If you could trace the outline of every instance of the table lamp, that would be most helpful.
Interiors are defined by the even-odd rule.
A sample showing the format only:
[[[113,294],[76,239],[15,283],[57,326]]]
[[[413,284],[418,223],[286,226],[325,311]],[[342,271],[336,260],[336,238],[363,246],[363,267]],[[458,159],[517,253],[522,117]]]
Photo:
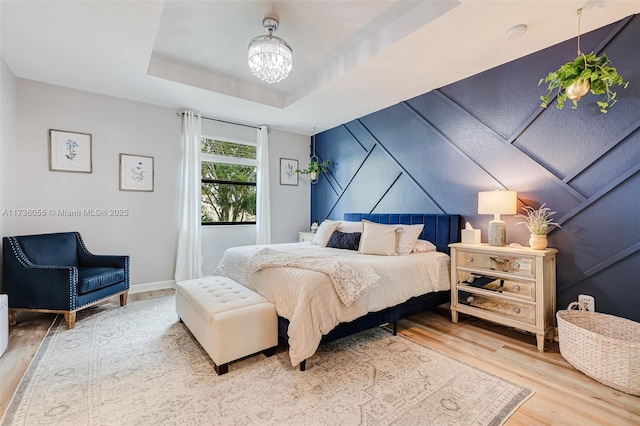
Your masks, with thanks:
[[[517,192],[513,191],[497,191],[484,191],[478,193],[478,214],[494,214],[494,220],[489,222],[488,233],[488,242],[490,246],[506,246],[506,223],[500,219],[500,214],[515,214],[517,211]]]

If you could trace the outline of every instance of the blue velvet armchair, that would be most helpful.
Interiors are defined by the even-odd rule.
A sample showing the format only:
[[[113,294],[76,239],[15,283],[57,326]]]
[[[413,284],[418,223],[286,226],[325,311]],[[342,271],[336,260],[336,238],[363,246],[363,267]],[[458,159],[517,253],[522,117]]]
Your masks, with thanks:
[[[10,326],[15,324],[18,311],[32,311],[64,314],[67,328],[71,329],[75,326],[76,312],[113,296],[120,295],[120,306],[126,305],[129,286],[129,256],[95,255],[88,251],[79,233],[75,232],[6,237],[3,238],[3,275],[2,292],[8,294]]]

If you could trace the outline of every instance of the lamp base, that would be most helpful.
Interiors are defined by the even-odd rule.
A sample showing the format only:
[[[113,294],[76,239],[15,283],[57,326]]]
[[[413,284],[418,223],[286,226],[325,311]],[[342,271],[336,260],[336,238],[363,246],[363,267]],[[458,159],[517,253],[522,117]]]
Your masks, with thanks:
[[[488,233],[488,244],[491,246],[498,246],[502,247],[506,245],[506,222],[497,220],[493,220],[489,222]]]

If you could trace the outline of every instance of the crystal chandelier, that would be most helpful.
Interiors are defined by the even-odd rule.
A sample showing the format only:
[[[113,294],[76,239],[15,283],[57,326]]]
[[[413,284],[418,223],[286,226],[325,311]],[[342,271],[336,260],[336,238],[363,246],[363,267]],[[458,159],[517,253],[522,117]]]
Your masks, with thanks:
[[[287,77],[292,68],[292,49],[285,40],[273,35],[273,33],[277,31],[279,23],[275,18],[267,17],[263,19],[263,25],[268,35],[260,36],[253,38],[250,42],[248,48],[248,64],[253,74],[264,82],[271,84],[281,81]]]

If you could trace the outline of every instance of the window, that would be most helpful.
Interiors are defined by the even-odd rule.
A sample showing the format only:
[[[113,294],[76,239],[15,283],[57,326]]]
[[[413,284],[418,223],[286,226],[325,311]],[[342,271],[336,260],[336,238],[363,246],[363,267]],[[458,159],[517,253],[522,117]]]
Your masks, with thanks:
[[[255,224],[256,216],[256,178],[257,170],[256,145],[249,143],[222,141],[209,138],[201,138],[201,145],[201,220],[203,225]]]

